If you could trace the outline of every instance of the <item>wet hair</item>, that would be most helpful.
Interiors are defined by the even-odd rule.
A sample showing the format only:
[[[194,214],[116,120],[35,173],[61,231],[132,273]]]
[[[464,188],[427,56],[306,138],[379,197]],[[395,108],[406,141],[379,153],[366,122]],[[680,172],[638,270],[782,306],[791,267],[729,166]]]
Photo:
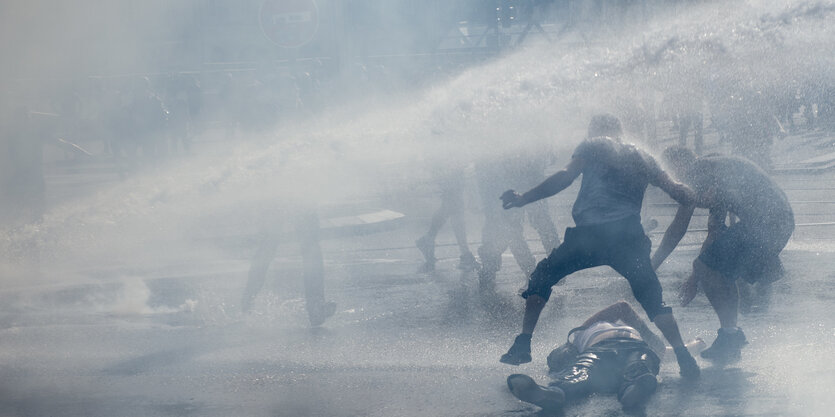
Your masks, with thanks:
[[[619,119],[615,116],[609,113],[604,113],[595,115],[591,119],[588,129],[588,137],[590,138],[604,136],[614,138],[620,138],[623,133],[622,127]]]

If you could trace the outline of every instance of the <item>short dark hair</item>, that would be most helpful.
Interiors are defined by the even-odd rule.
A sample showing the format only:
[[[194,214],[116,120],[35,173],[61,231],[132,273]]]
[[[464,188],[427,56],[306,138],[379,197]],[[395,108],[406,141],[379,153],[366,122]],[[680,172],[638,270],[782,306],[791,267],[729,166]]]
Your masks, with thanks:
[[[620,120],[615,116],[609,113],[601,113],[593,116],[589,124],[588,131],[588,138],[603,136],[618,138],[622,136],[623,132]]]

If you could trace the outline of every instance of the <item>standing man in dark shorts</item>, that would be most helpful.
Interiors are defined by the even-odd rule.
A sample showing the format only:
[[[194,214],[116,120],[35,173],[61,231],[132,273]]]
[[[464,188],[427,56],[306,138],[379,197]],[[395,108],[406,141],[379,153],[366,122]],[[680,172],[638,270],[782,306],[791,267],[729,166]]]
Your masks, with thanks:
[[[680,147],[671,147],[664,151],[664,158],[678,177],[693,188],[697,195],[696,206],[709,209],[708,234],[697,259],[693,263],[693,272],[682,286],[680,295],[683,307],[695,297],[699,281],[719,319],[721,328],[712,346],[701,353],[702,357],[719,362],[728,362],[741,358],[741,349],[747,342],[744,333],[737,326],[739,298],[736,281],[740,277],[751,283],[770,283],[780,278],[784,272],[779,256],[794,230],[794,215],[786,195],[766,173],[752,162],[742,158],[718,155],[698,157],[690,150]],[[681,205],[652,260],[653,267],[658,268],[673,250],[685,233],[694,209],[693,205]],[[728,227],[725,220],[731,213],[740,220]]]
[[[685,347],[671,309],[663,303],[661,286],[650,262],[651,242],[644,232],[640,220],[643,198],[648,184],[657,186],[683,205],[692,205],[695,197],[693,191],[686,186],[671,179],[649,154],[621,141],[622,130],[619,120],[611,114],[593,116],[588,129],[588,138],[577,147],[568,165],[529,191],[520,195],[511,189],[502,195],[504,209],[519,207],[554,195],[571,185],[578,176],[583,175],[581,187],[572,211],[576,227],[566,229],[563,243],[538,265],[530,277],[528,288],[522,295],[526,300],[522,331],[506,354],[502,356],[501,362],[515,365],[531,362],[530,341],[540,314],[551,294],[551,287],[573,272],[602,265],[609,265],[629,281],[634,296],[674,349],[682,377],[697,377],[700,372],[697,364]]]

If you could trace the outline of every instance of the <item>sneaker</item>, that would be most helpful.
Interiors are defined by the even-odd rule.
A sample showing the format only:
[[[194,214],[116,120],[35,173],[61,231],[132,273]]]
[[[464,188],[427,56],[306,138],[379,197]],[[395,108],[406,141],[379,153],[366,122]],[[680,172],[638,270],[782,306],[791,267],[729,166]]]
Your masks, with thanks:
[[[311,326],[316,327],[324,323],[325,320],[335,314],[336,306],[336,302],[314,302],[308,308],[308,313]]]
[[[433,242],[429,240],[425,235],[415,241],[416,247],[420,250],[424,257],[427,263],[435,264],[436,260],[434,253],[435,246]]]
[[[531,362],[532,358],[530,353],[531,349],[530,342],[531,344],[531,335],[527,335],[519,334],[510,349],[500,358],[500,362],[512,365],[516,365]]]
[[[458,269],[465,271],[469,271],[473,270],[478,269],[479,265],[474,256],[470,253],[465,253],[460,256],[459,261]]]
[[[694,379],[700,377],[700,369],[696,361],[687,349],[686,346],[681,346],[674,349],[674,351],[680,370],[680,375],[686,379]]]
[[[621,390],[619,398],[624,411],[641,409],[646,403],[657,388],[657,381],[656,376],[646,373],[639,376],[633,381]]]
[[[512,374],[507,379],[508,387],[513,395],[520,400],[536,405],[549,412],[557,411],[561,410],[565,401],[565,394],[559,387],[543,387],[537,384],[531,377],[521,374]]]
[[[720,363],[728,363],[738,361],[741,357],[741,348],[748,343],[742,329],[737,329],[737,331],[732,333],[726,331],[720,328],[717,333],[717,337],[710,347],[701,352],[702,357],[709,360]]]

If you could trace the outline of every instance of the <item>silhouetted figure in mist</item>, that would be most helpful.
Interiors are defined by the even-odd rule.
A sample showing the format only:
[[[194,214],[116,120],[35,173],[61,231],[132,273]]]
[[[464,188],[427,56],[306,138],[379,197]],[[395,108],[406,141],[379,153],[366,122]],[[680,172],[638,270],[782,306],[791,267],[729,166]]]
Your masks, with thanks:
[[[742,347],[747,343],[744,333],[737,327],[738,305],[737,279],[741,278],[751,283],[770,283],[784,275],[779,256],[794,230],[794,216],[787,197],[777,184],[760,168],[753,163],[742,158],[717,155],[698,157],[686,148],[675,147],[665,150],[664,156],[678,177],[693,187],[697,195],[694,204],[682,204],[652,259],[653,268],[660,266],[684,235],[695,207],[709,208],[708,234],[698,257],[693,263],[692,273],[682,287],[680,295],[683,305],[687,305],[695,296],[700,282],[719,319],[721,328],[713,345],[702,353],[702,357],[719,362],[728,362],[740,359]],[[729,212],[740,220],[728,227],[725,222]]]
[[[550,297],[554,285],[573,272],[607,264],[628,280],[634,296],[674,349],[682,376],[689,378],[697,377],[700,373],[698,366],[684,344],[671,308],[664,305],[661,286],[650,262],[651,242],[644,232],[640,215],[645,192],[649,183],[658,187],[684,206],[693,204],[695,194],[688,187],[671,179],[650,155],[623,141],[620,121],[610,114],[593,116],[588,129],[588,138],[578,145],[567,166],[524,194],[509,190],[502,195],[503,207],[509,209],[526,205],[554,195],[567,188],[582,174],[582,183],[572,211],[576,227],[566,229],[563,243],[538,265],[530,277],[528,288],[522,295],[526,300],[522,331],[506,354],[502,356],[501,362],[514,365],[531,362],[531,337],[543,308]]]
[[[679,132],[679,145],[687,147],[687,139],[692,128],[694,138],[693,143],[693,148],[696,154],[702,154],[704,151],[704,117],[702,109],[702,101],[700,97],[694,93],[689,94],[685,94],[679,97],[681,101],[678,105],[678,110],[676,117]]]
[[[496,275],[502,266],[502,254],[509,248],[521,270],[527,276],[535,269],[536,261],[524,236],[524,220],[526,216],[531,225],[539,234],[544,249],[547,254],[560,243],[558,233],[548,211],[547,203],[543,201],[520,210],[512,211],[503,210],[495,197],[510,187],[519,187],[530,186],[542,180],[545,160],[542,154],[527,157],[504,156],[500,159],[481,161],[476,164],[476,172],[485,218],[482,234],[482,242],[478,250],[480,265],[478,276],[480,290],[488,294],[494,291]]]
[[[248,312],[252,308],[252,304],[263,287],[270,264],[274,258],[281,243],[287,241],[287,236],[280,230],[290,224],[294,225],[292,232],[295,241],[299,244],[302,259],[305,299],[305,305],[312,326],[318,326],[335,313],[336,303],[325,301],[324,276],[324,265],[320,242],[320,228],[318,215],[315,210],[297,210],[285,218],[267,227],[251,264],[241,306],[243,312]]]
[[[783,134],[796,131],[797,127],[794,118],[794,114],[800,110],[801,102],[799,99],[799,90],[795,83],[791,82],[781,88],[774,88],[774,92],[772,95],[772,99],[775,104],[776,116],[785,132]]]
[[[458,268],[462,270],[474,270],[478,265],[475,258],[470,250],[466,235],[464,194],[465,190],[465,171],[460,168],[447,168],[442,174],[438,175],[437,182],[440,192],[441,205],[434,213],[427,233],[416,241],[416,247],[424,254],[425,262],[421,269],[425,272],[433,271],[437,260],[435,256],[435,242],[437,235],[444,224],[448,221],[454,233],[459,250],[460,255]]]
[[[738,93],[726,95],[716,107],[714,122],[724,139],[730,144],[731,154],[743,157],[752,161],[765,171],[769,171],[772,167],[771,151],[775,134],[779,131],[779,125],[776,119],[776,108],[759,92]]]

